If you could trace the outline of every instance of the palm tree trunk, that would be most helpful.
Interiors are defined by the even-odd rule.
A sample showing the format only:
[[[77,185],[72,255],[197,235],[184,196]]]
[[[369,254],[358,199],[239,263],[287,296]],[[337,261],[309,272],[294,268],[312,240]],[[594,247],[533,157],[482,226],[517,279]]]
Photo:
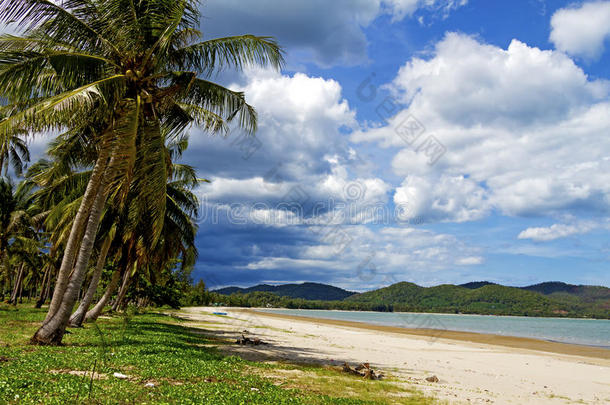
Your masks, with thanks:
[[[69,326],[78,327],[82,326],[84,318],[96,292],[103,269],[106,262],[106,257],[110,247],[112,240],[111,236],[107,236],[101,248],[93,275],[86,293],[81,301],[79,306],[69,320]]]
[[[51,269],[51,265],[47,264],[45,273],[44,272],[41,288],[39,297],[35,305],[35,308],[41,308],[44,303],[46,300],[48,292],[48,290],[50,287]]]
[[[23,301],[23,294],[22,296],[23,290],[23,276],[20,281],[20,283],[18,295],[18,298],[20,305]]]
[[[112,311],[117,311],[123,307],[123,302],[128,289],[129,285],[131,281],[131,275],[133,270],[132,268],[128,268],[124,275],[122,284],[116,299],[112,307]]]
[[[86,271],[88,263],[93,247],[106,198],[105,188],[106,182],[102,181],[96,196],[87,224],[74,269],[64,293],[63,298],[60,302],[59,307],[51,319],[42,325],[31,339],[31,343],[47,345],[60,345],[62,339],[75,303],[78,297]]]
[[[95,321],[99,316],[115,291],[118,285],[121,276],[120,270],[116,269],[113,274],[110,282],[106,289],[104,294],[93,308],[86,313],[84,321],[89,322]]]
[[[22,263],[19,268],[16,278],[13,290],[11,297],[9,301],[10,304],[17,305],[17,302],[23,277],[24,269],[25,265]]]
[[[8,269],[5,251],[5,244],[1,238],[0,240],[0,268],[4,281],[3,280],[2,296],[0,301],[4,301],[4,296],[10,292],[10,277]]]
[[[90,211],[101,185],[108,163],[109,151],[109,147],[102,147],[100,151],[78,211],[74,219],[65,249],[55,286],[49,309],[43,324],[49,321],[56,313],[60,306],[70,279],[70,272],[71,273],[78,254],[82,235],[87,225],[87,220],[90,216]]]

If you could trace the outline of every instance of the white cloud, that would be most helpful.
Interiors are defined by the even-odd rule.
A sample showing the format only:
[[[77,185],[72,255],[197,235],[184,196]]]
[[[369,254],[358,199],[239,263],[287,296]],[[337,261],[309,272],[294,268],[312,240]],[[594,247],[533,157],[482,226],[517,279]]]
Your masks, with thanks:
[[[608,229],[609,222],[607,218],[606,220],[599,220],[595,222],[591,221],[578,221],[571,224],[554,224],[548,227],[531,227],[524,230],[518,235],[518,239],[530,239],[537,242],[545,242],[576,235],[586,234],[597,229]]]
[[[245,92],[248,102],[257,107],[259,118],[259,131],[257,135],[266,149],[293,167],[283,170],[293,170],[295,176],[302,177],[311,172],[313,168],[321,162],[325,167],[329,167],[328,159],[323,159],[324,156],[339,153],[343,155],[348,153],[347,138],[341,134],[341,128],[355,126],[355,115],[342,95],[342,89],[338,82],[321,78],[310,77],[300,72],[291,77],[277,74],[261,75],[256,72],[250,72],[247,85],[240,89]]]
[[[434,58],[429,60],[415,58],[403,66],[393,83],[395,90],[403,102],[413,103],[411,108],[430,109],[450,123],[464,126],[487,125],[496,124],[507,127],[536,123],[553,122],[566,116],[576,109],[607,94],[607,82],[588,81],[586,74],[568,57],[560,53],[531,47],[517,40],[513,40],[506,50],[479,42],[473,38],[452,32],[436,45]]]
[[[610,36],[610,1],[595,1],[582,4],[577,6],[560,9],[554,14],[551,20],[551,29],[550,39],[555,45],[557,49],[568,53],[575,56],[579,56],[588,59],[598,59],[604,50],[604,43]]]
[[[470,256],[472,257],[467,257],[461,258],[456,261],[456,264],[464,266],[477,265],[482,264],[484,260],[482,257],[478,256]]]
[[[355,175],[351,167],[358,159],[357,153],[350,147],[343,128],[355,127],[355,115],[342,95],[342,88],[336,81],[308,76],[300,73],[290,76],[268,71],[247,72],[244,85],[232,87],[244,92],[249,103],[257,107],[259,118],[259,129],[256,136],[259,148],[245,161],[240,158],[241,150],[236,142],[238,134],[231,134],[227,140],[193,135],[189,157],[212,182],[200,188],[201,195],[211,206],[232,204],[241,208],[240,220],[262,225],[279,226],[294,225],[305,219],[313,223],[323,215],[336,216],[332,221],[353,224],[370,223],[385,213],[391,187],[384,181],[369,174]],[[295,204],[301,205],[301,212],[295,216],[287,214],[286,210],[295,208]],[[316,206],[317,213],[310,212]],[[204,150],[206,159],[201,159]]]
[[[388,120],[389,125],[375,128],[365,128],[352,134],[352,140],[358,142],[377,142],[382,146],[403,148],[393,157],[392,166],[395,173],[405,177],[393,200],[412,204],[413,214],[432,220],[467,221],[481,218],[494,211],[509,215],[542,215],[584,210],[607,215],[610,205],[610,138],[604,135],[610,131],[610,106],[607,81],[590,79],[569,57],[559,51],[543,51],[514,39],[507,49],[485,44],[467,35],[449,34],[436,46],[430,58],[413,58],[404,65],[390,87],[398,101],[408,106]],[[417,144],[431,134],[442,142],[448,151],[434,166],[428,165],[425,156],[417,152]],[[406,145],[397,130],[408,115],[416,117],[427,130],[412,146]]]
[[[486,192],[475,182],[462,176],[450,176],[442,175],[435,179],[416,176],[408,176],[400,187],[396,188],[393,201],[404,208],[407,220],[419,218],[427,222],[439,220],[448,220],[458,222],[463,222],[478,219],[486,215],[490,208],[486,200]]]
[[[536,241],[549,241],[574,235],[588,232],[592,228],[588,225],[582,226],[559,224],[554,224],[549,227],[539,227],[529,228],[521,232],[518,236],[519,239],[530,239]]]
[[[264,177],[269,184],[305,180],[312,176],[327,174],[331,171],[331,158],[338,160],[342,164],[349,164],[354,157],[343,129],[355,126],[355,114],[343,97],[341,87],[336,81],[308,76],[300,73],[290,76],[268,71],[246,72],[243,84],[233,84],[231,88],[244,92],[249,103],[256,108],[259,118],[259,127],[255,138],[241,137],[239,133],[231,133],[226,140],[219,137],[212,138],[200,131],[193,131],[188,156],[202,170],[202,174],[209,178],[245,178]]]

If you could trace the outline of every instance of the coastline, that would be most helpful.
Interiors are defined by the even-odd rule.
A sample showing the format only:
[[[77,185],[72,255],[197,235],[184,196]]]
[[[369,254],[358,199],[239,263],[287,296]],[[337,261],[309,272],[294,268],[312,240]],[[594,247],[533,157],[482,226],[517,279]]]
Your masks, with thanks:
[[[222,343],[216,347],[225,354],[238,356],[250,361],[340,368],[345,361],[352,366],[366,362],[385,375],[394,384],[398,384],[407,390],[414,389],[448,404],[562,404],[571,403],[604,404],[610,403],[610,350],[530,339],[462,332],[412,329],[374,325],[350,321],[342,321],[262,312],[248,308],[222,307],[184,307],[176,313],[191,327],[201,329],[201,333],[217,337]],[[268,344],[256,346],[235,345],[235,341],[243,334],[258,338]],[[439,382],[426,380],[435,375]],[[227,316],[212,314],[221,311]]]
[[[432,315],[455,316],[491,317],[510,318],[539,319],[573,320],[594,321],[610,321],[610,318],[573,317],[543,316],[506,315],[484,314],[465,313],[421,312],[412,312],[394,311],[390,312],[378,311],[359,311],[353,310],[331,309],[303,309],[303,311],[326,311],[333,312],[356,313],[369,313],[373,314],[382,313],[389,313],[411,315]],[[265,310],[267,309],[272,310],[287,310],[291,308],[272,307],[274,308],[250,308],[258,310],[260,309]]]
[[[530,338],[491,334],[446,330],[419,328],[409,328],[380,325],[354,321],[349,321],[274,313],[254,309],[238,308],[239,311],[251,312],[263,316],[283,319],[308,321],[322,324],[382,332],[393,333],[436,339],[443,339],[480,344],[500,346],[518,349],[531,350],[566,355],[579,356],[610,361],[610,350],[602,347],[590,346],[573,344]]]

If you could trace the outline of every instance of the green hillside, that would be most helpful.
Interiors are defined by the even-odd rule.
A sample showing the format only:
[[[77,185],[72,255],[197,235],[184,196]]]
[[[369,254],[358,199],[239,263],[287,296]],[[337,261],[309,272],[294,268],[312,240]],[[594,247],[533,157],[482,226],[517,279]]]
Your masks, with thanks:
[[[324,284],[307,282],[299,284],[289,284],[274,286],[272,285],[262,284],[247,288],[229,287],[213,291],[220,294],[229,295],[237,293],[242,294],[246,294],[254,292],[269,292],[281,296],[293,298],[299,298],[309,300],[320,300],[325,301],[342,300],[356,293],[336,287]]]
[[[507,315],[515,314],[533,316],[548,316],[570,310],[567,305],[563,305],[541,294],[516,288],[490,284],[477,288],[469,288],[452,285],[443,285],[426,288],[417,286],[411,283],[399,283],[388,287],[356,295],[348,298],[347,300],[375,305],[382,303],[391,303],[394,311],[435,312],[452,313],[473,313]]]
[[[560,282],[547,282],[521,288],[530,291],[535,291],[563,304],[570,305],[581,310],[591,310],[597,313],[610,313],[610,288],[599,286],[573,285]]]
[[[533,316],[588,317],[610,319],[610,289],[605,287],[587,286],[577,286],[561,283],[544,283],[526,287],[510,287],[482,281],[458,285],[447,284],[431,287],[424,287],[408,282],[402,282],[375,290],[356,294],[324,284],[308,283],[297,285],[271,286],[259,285],[248,289],[234,288],[220,290],[209,297],[211,301],[226,305],[259,307],[264,306],[309,309],[329,309],[352,310],[411,312],[463,313],[474,314]],[[344,294],[343,299],[331,298],[333,293]],[[219,291],[229,295],[219,295]]]

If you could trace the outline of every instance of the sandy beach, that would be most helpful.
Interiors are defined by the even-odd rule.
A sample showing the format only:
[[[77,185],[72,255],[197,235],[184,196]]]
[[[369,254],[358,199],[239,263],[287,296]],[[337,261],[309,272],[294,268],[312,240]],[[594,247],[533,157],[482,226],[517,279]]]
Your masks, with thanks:
[[[610,350],[519,338],[458,332],[426,330],[412,330],[322,319],[304,318],[280,314],[271,314],[236,308],[199,307],[181,309],[179,316],[189,319],[193,326],[222,338],[235,339],[245,330],[271,344],[262,346],[221,345],[220,349],[247,359],[321,364],[338,366],[345,361],[353,364],[367,362],[386,375],[410,385],[430,396],[452,403],[489,404],[568,404],[572,403],[603,404],[610,403]],[[438,376],[439,383],[426,382],[425,377]],[[212,315],[214,311],[227,312],[227,316]]]

